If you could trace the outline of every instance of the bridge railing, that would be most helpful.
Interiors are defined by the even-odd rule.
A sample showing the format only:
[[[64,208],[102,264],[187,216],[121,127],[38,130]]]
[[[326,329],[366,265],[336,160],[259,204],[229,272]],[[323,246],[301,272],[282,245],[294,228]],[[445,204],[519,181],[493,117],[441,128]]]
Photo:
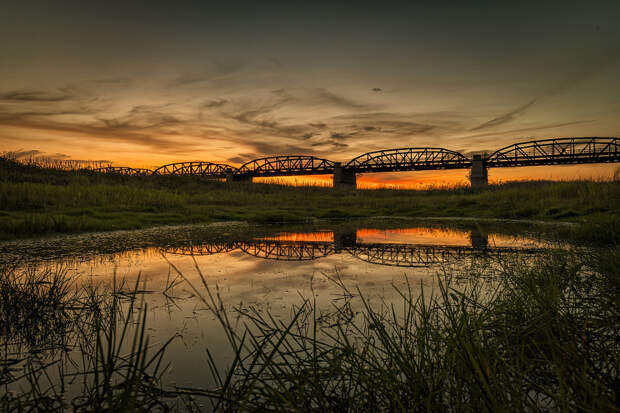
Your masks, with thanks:
[[[333,172],[334,166],[334,162],[327,159],[303,155],[292,155],[288,156],[276,156],[257,159],[248,162],[239,167],[234,173],[239,175],[250,174],[253,176],[272,176],[276,175],[280,176],[291,175],[305,175],[328,174]]]
[[[465,156],[458,152],[442,148],[399,148],[395,149],[383,150],[365,153],[353,159],[347,163],[346,168],[353,169],[358,172],[408,171],[436,169],[461,169],[471,167],[471,160]]]
[[[153,171],[153,175],[195,175],[215,177],[225,177],[227,172],[235,168],[229,165],[209,162],[200,162],[196,161],[194,162],[183,162],[167,164],[158,168]]]
[[[93,169],[94,172],[105,173],[111,173],[125,175],[149,175],[153,172],[149,169],[141,168],[121,167],[117,167],[109,166],[105,167]]]
[[[594,163],[615,162],[620,161],[620,140],[616,138],[590,137],[576,137],[572,138],[561,138],[529,141],[510,145],[496,151],[485,159],[485,166],[490,167],[500,167],[561,164]]]

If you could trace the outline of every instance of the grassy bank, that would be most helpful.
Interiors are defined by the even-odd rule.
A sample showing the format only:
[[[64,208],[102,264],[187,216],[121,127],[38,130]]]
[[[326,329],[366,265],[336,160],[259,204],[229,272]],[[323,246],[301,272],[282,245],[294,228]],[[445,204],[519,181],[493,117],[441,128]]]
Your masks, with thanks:
[[[262,223],[310,221],[314,218],[344,218],[385,216],[432,217],[443,216],[577,221],[608,230],[605,238],[619,233],[620,182],[535,182],[515,183],[493,186],[488,191],[473,193],[467,188],[417,191],[411,190],[338,190],[316,187],[287,187],[264,184],[229,184],[192,177],[117,176],[82,172],[61,171],[24,166],[3,159],[0,163],[0,237],[6,238],[35,236],[45,234],[144,228],[152,226],[234,220]]]

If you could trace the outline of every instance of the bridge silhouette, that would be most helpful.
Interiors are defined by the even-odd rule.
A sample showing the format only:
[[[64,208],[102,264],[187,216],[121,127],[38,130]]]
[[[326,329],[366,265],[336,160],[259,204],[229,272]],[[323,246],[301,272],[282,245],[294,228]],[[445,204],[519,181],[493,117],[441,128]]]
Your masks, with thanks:
[[[161,249],[166,253],[182,255],[205,256],[226,253],[238,250],[244,253],[258,258],[283,261],[307,261],[319,259],[336,254],[347,253],[358,259],[372,264],[403,267],[423,267],[460,260],[470,257],[488,257],[499,259],[508,255],[521,254],[538,254],[546,250],[542,248],[518,247],[503,247],[489,246],[487,236],[477,233],[472,233],[470,237],[470,245],[459,246],[451,245],[437,245],[394,243],[358,243],[355,232],[334,235],[334,241],[307,241],[267,239],[257,239],[182,245]]]
[[[249,161],[238,167],[226,164],[203,161],[170,163],[153,170],[122,167],[98,168],[97,172],[117,173],[121,174],[188,175],[225,179],[229,182],[243,181],[251,182],[253,177],[268,177],[333,174],[333,187],[356,187],[356,174],[363,173],[454,169],[471,169],[470,178],[472,188],[482,188],[488,184],[488,168],[620,162],[620,139],[613,137],[570,137],[528,141],[513,144],[500,149],[488,155],[477,154],[469,157],[459,152],[437,147],[422,147],[390,149],[369,152],[356,157],[345,164],[309,155],[287,155],[266,157]]]

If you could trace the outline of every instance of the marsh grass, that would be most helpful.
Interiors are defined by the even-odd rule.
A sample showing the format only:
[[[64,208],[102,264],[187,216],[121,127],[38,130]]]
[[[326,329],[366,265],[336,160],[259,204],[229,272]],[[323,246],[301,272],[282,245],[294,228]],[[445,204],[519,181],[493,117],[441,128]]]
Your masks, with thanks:
[[[2,318],[1,332],[2,355],[0,362],[0,384],[2,391],[0,406],[3,411],[151,411],[155,408],[169,409],[165,393],[161,389],[161,375],[166,367],[162,364],[165,350],[174,337],[156,347],[152,346],[146,333],[147,304],[140,298],[139,277],[133,289],[115,282],[110,289],[103,290],[92,287],[80,291],[64,269],[21,269],[3,268],[0,307]]]
[[[234,355],[229,365],[222,369],[220,355],[207,351],[207,363],[217,387],[174,387],[166,384],[163,375],[167,366],[163,360],[170,341],[153,346],[147,336],[147,305],[144,296],[152,292],[139,279],[132,286],[115,280],[111,287],[79,289],[63,269],[43,270],[4,268],[2,286],[2,319],[10,322],[0,336],[2,347],[0,382],[3,392],[0,401],[2,411],[138,411],[201,410],[206,402],[217,411],[618,411],[620,350],[620,249],[616,247],[584,254],[559,250],[534,259],[522,257],[496,265],[484,264],[445,268],[438,274],[434,288],[416,288],[405,279],[405,288],[394,286],[399,299],[388,302],[372,300],[365,293],[336,276],[332,280],[341,290],[329,308],[318,307],[314,293],[291,308],[289,317],[282,318],[254,307],[232,307],[221,299],[217,285],[210,284],[197,263],[198,285],[171,264],[163,295],[184,282],[215,315],[220,322]],[[19,307],[22,302],[37,310]]]
[[[191,287],[217,315],[236,354],[230,366],[222,372],[216,368],[215,355],[209,354],[210,366],[218,388],[192,392],[211,399],[214,410],[229,411],[595,411],[618,411],[619,386],[620,276],[618,248],[580,259],[562,252],[551,254],[532,263],[521,260],[504,263],[501,270],[492,274],[469,274],[469,281],[458,284],[450,274],[438,275],[438,289],[415,294],[410,286],[400,291],[400,304],[372,305],[361,291],[344,289],[342,301],[335,303],[329,317],[318,308],[314,298],[303,299],[286,321],[254,309],[226,310],[216,286],[209,286],[196,265],[203,285]],[[351,311],[351,300],[357,300],[363,309],[357,314]]]

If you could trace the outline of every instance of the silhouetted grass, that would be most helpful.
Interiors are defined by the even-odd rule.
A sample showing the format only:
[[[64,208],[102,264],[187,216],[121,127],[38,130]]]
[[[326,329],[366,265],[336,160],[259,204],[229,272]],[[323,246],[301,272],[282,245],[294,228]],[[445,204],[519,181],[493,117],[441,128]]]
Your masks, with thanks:
[[[285,321],[256,310],[238,310],[232,314],[225,311],[217,291],[210,289],[205,280],[193,288],[216,313],[225,329],[237,357],[226,371],[218,371],[212,360],[211,367],[220,387],[210,391],[193,391],[212,400],[217,410],[226,411],[613,411],[619,411],[620,319],[620,252],[617,248],[581,260],[570,254],[552,254],[531,265],[523,261],[507,263],[487,281],[470,272],[466,284],[457,284],[451,276],[439,276],[439,289],[416,296],[411,290],[400,291],[401,305],[372,306],[360,291],[343,291],[346,300],[335,307],[327,323],[313,299],[304,300]],[[360,315],[351,311],[350,300],[360,300],[364,307]]]
[[[5,266],[0,273],[0,344],[2,348],[0,362],[0,410],[5,411],[102,411],[113,412],[136,411],[151,411],[155,408],[167,408],[160,382],[163,354],[170,340],[155,350],[150,346],[146,331],[146,304],[136,303],[139,279],[133,289],[126,292],[124,286],[114,284],[110,290],[102,291],[96,288],[78,289],[64,269],[20,269]]]
[[[617,229],[620,206],[620,182],[534,182],[512,183],[494,186],[483,192],[473,192],[467,187],[424,190],[337,190],[319,187],[289,187],[265,184],[229,184],[198,177],[163,176],[123,176],[112,174],[97,174],[90,171],[69,171],[49,170],[0,162],[0,238],[21,237],[52,233],[70,233],[122,229],[133,229],[164,225],[234,220],[262,223],[291,222],[308,222],[318,218],[339,219],[382,216],[437,217],[441,216],[588,222],[585,231],[596,236],[607,233],[606,239],[613,241],[618,231],[598,231],[610,223]]]
[[[437,288],[416,293],[412,288],[397,290],[401,299],[394,304],[372,304],[360,291],[335,278],[343,294],[328,311],[318,308],[313,298],[302,299],[285,320],[253,308],[229,309],[197,267],[203,285],[194,285],[177,273],[217,316],[236,356],[224,371],[216,367],[217,354],[207,353],[217,388],[175,388],[162,383],[162,362],[168,342],[153,350],[146,334],[146,303],[140,300],[140,280],[132,287],[117,283],[105,291],[94,287],[78,290],[64,271],[2,269],[2,317],[7,320],[1,336],[0,407],[3,411],[177,411],[196,410],[207,401],[218,411],[618,411],[620,304],[620,248],[583,253],[557,251],[532,262],[520,258],[500,265],[456,269],[439,274]],[[37,309],[38,317],[28,308],[18,305],[22,302]],[[48,328],[61,325],[57,333]],[[53,335],[64,335],[59,342]]]

